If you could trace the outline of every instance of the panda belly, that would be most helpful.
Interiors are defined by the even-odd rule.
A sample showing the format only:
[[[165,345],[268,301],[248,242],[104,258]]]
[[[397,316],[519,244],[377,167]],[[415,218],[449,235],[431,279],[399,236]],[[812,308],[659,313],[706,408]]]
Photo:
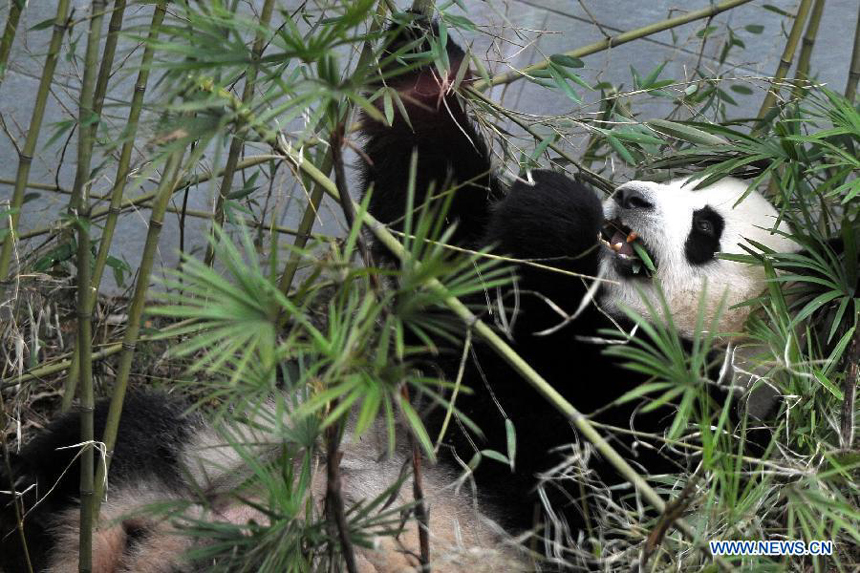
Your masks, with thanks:
[[[188,526],[195,523],[247,526],[251,521],[265,528],[269,523],[269,515],[253,506],[267,507],[267,497],[241,486],[253,476],[243,455],[228,444],[246,440],[256,461],[277,463],[281,447],[276,436],[261,434],[257,423],[226,428],[209,424],[200,414],[182,415],[188,405],[182,400],[149,393],[129,395],[124,409],[106,500],[102,503],[99,523],[93,533],[93,573],[187,573],[210,570],[213,562],[189,561],[188,552],[205,548],[207,538],[189,535]],[[76,497],[78,467],[47,453],[78,442],[77,416],[69,413],[57,420],[21,452],[18,466],[28,471],[16,475],[19,486],[38,482],[38,496],[26,499],[25,532],[29,540],[39,540],[38,545],[27,542],[36,572],[61,573],[77,571],[80,512]],[[527,569],[515,543],[465,492],[457,476],[440,467],[426,467],[424,478],[433,552],[439,559],[435,571],[498,571],[500,566]],[[387,427],[374,426],[358,440],[343,442],[341,465],[342,496],[347,509],[389,493],[389,488],[398,481],[410,458],[404,447],[387,456]],[[363,572],[420,570],[418,524],[409,516],[399,537],[378,536],[372,548],[356,547],[356,560]],[[0,515],[0,528],[4,534],[1,561],[3,571],[26,570],[13,512],[7,506]],[[317,517],[323,514],[326,494],[325,471],[317,470],[308,491]],[[139,431],[157,419],[170,422],[174,430],[158,446]],[[407,478],[390,501],[389,508],[413,503],[411,478]],[[160,476],[146,467],[146,461],[154,457],[170,460],[168,472],[162,464]],[[104,420],[108,404],[105,400],[96,406],[96,421]],[[258,414],[270,424],[272,412],[265,408]],[[322,455],[316,466],[323,469]]]

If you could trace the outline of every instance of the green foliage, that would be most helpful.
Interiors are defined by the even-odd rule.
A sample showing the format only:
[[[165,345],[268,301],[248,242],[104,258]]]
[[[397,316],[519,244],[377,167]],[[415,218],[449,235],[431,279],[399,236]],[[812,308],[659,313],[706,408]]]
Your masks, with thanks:
[[[245,460],[249,472],[232,497],[261,518],[237,526],[195,516],[211,502],[154,508],[180,521],[184,534],[210,540],[191,556],[213,564],[213,571],[299,571],[341,567],[341,544],[311,501],[311,484],[320,471],[321,443],[330,438],[361,437],[379,426],[393,451],[401,423],[430,462],[443,436],[430,436],[422,423],[422,405],[435,404],[481,435],[450,396],[469,391],[422,368],[446,346],[470,348],[468,328],[445,307],[443,296],[466,297],[505,284],[511,271],[481,252],[463,254],[449,249],[444,205],[414,205],[414,164],[401,240],[409,256],[397,263],[366,258],[363,205],[341,239],[317,236],[308,246],[287,245],[277,234],[282,217],[296,212],[298,201],[272,207],[276,177],[288,170],[301,198],[315,186],[272,142],[289,144],[300,158],[324,170],[332,133],[344,133],[347,146],[357,146],[349,130],[361,113],[387,124],[406,112],[401,95],[386,82],[428,63],[447,74],[446,42],[459,30],[471,35],[486,32],[466,16],[461,2],[439,2],[439,37],[414,40],[387,54],[394,35],[415,17],[406,13],[380,17],[388,3],[340,0],[278,13],[272,26],[263,26],[233,1],[172,1],[158,39],[148,39],[148,28],[125,26],[125,37],[155,49],[156,96],[148,98],[147,138],[93,115],[99,130],[91,178],[96,189],[118,148],[131,138],[144,155],[127,178],[129,194],[158,176],[166,156],[192,144],[175,191],[199,192],[202,179],[217,179],[225,144],[236,138],[246,141],[245,151],[272,155],[242,170],[244,176],[225,197],[225,225],[213,233],[214,266],[187,252],[160,283],[157,305],[147,308],[156,325],[181,322],[153,338],[169,344],[167,379],[198,399],[198,406],[223,423],[225,441]],[[766,450],[756,457],[745,451],[756,421],[731,422],[733,402],[716,400],[707,389],[723,381],[708,379],[721,344],[714,327],[701,319],[691,344],[684,344],[663,302],[646,302],[649,318],[627,313],[639,330],[635,338],[613,330],[608,354],[650,380],[618,401],[642,403],[642,412],[674,404],[673,422],[664,436],[644,436],[655,444],[702,456],[697,476],[673,475],[652,478],[668,500],[692,482],[695,492],[686,515],[703,538],[771,538],[834,539],[841,552],[833,561],[738,558],[734,564],[747,570],[849,569],[859,535],[856,449],[843,450],[840,424],[860,333],[859,251],[860,247],[860,110],[826,87],[799,91],[756,123],[735,116],[739,99],[758,94],[761,81],[737,78],[728,58],[746,49],[745,40],[771,31],[755,21],[734,27],[710,19],[690,32],[692,40],[719,52],[714,69],[697,63],[686,81],[668,77],[666,61],[640,71],[631,66],[628,85],[590,84],[583,76],[593,61],[556,53],[526,80],[567,97],[571,112],[560,117],[523,115],[474,94],[466,103],[500,146],[503,158],[521,174],[541,166],[573,170],[608,189],[619,176],[658,178],[702,170],[702,186],[729,174],[749,177],[751,189],[766,187],[801,251],[775,254],[754,243],[746,255],[723,255],[727,259],[764,267],[769,291],[746,303],[754,309],[738,351],[749,351],[750,378],[775,386],[786,399]],[[630,502],[600,516],[595,535],[568,548],[630,567],[654,522]],[[56,231],[79,224],[80,218],[65,212],[47,240],[22,253],[18,281],[28,273],[65,281],[75,270],[75,236]],[[389,503],[403,483],[402,477],[381,495],[346,508],[349,539],[358,546],[371,546],[373,536],[401,533],[401,513],[415,508]],[[654,566],[689,571],[708,569],[677,532],[669,532]],[[507,451],[480,450],[467,465],[471,470],[487,459],[514,467],[517,448],[516,421],[506,420]],[[250,424],[276,440],[281,454],[262,462],[245,430]],[[43,150],[71,137],[79,122],[68,117],[51,125]],[[302,268],[288,293],[278,287],[282,270],[294,256]],[[121,285],[137,262],[107,257],[117,283]],[[626,518],[625,543],[594,541]],[[251,100],[236,96],[250,69],[258,70]],[[471,54],[477,78],[492,79],[481,54]],[[674,106],[666,117],[649,116],[654,100]],[[250,40],[260,33],[266,40],[263,56],[256,57]],[[80,32],[71,34],[64,56],[73,61]],[[22,208],[0,209],[3,220],[26,209],[31,195],[23,195]],[[467,95],[464,66],[451,86]],[[435,195],[448,200],[456,190],[440,183]],[[52,19],[32,26],[37,31],[52,26]],[[173,365],[188,372],[179,381]],[[94,214],[90,231],[101,228]]]

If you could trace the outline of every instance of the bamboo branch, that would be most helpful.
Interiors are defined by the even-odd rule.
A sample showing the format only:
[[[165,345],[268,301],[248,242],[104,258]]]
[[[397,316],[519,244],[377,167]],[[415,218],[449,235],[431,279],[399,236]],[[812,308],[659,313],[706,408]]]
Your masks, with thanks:
[[[854,415],[856,404],[857,387],[860,382],[860,330],[856,330],[854,334],[851,349],[848,356],[848,365],[843,383],[843,398],[839,436],[841,448],[849,452],[853,446],[856,425]]]
[[[809,17],[809,21],[802,42],[801,49],[795,74],[795,87],[793,93],[795,98],[802,96],[804,88],[808,87],[808,76],[811,57],[816,39],[825,3],[825,0],[815,0]]]
[[[354,550],[349,535],[348,523],[345,516],[341,485],[340,464],[342,454],[339,450],[340,438],[340,428],[336,423],[326,428],[327,442],[327,458],[326,465],[327,473],[325,506],[329,524],[334,524],[336,531],[336,536],[340,543],[342,553],[348,573],[358,573]],[[337,407],[335,401],[332,407]]]
[[[110,77],[115,57],[116,49],[120,32],[121,32],[124,13],[126,6],[126,0],[115,0],[110,21],[108,27],[108,34],[106,39],[97,81],[95,91],[93,107],[96,114],[100,116],[103,108],[103,104],[106,93],[108,81]]]
[[[47,101],[63,38],[68,22],[69,0],[59,0],[51,39],[41,77],[24,146],[19,152],[19,160],[11,203],[11,212],[8,218],[8,232],[5,237],[0,252],[0,282],[7,280],[12,251],[18,238],[17,231],[24,194],[43,119]]]
[[[126,184],[130,171],[130,162],[134,146],[134,139],[136,134],[143,105],[143,100],[154,53],[154,44],[166,11],[166,1],[162,0],[156,7],[150,23],[148,40],[145,46],[140,69],[135,85],[125,133],[125,141],[122,148],[116,174],[106,221],[101,237],[92,276],[93,291],[98,292],[110,249]],[[63,392],[61,411],[66,412],[71,406],[74,398],[78,367],[78,362],[74,360],[67,377]],[[104,86],[106,90],[107,78],[111,66],[103,61],[99,76],[99,82],[104,77]],[[117,0],[117,6],[110,24],[111,28],[121,28],[121,21],[115,24],[114,19],[119,12],[119,3],[125,4],[124,0]],[[91,300],[90,312],[92,312],[96,297]],[[99,84],[97,84],[95,98],[99,97]],[[107,58],[108,48],[107,44],[105,51]],[[103,103],[104,92],[101,97]]]
[[[294,236],[300,234],[299,230],[287,227],[269,224],[253,222],[255,223],[248,223],[250,227],[258,230],[268,230],[272,232]],[[213,213],[209,211],[190,209],[183,209],[169,205],[166,212],[177,214],[184,214],[190,217],[212,220],[214,216]],[[28,187],[37,188],[67,194],[71,194],[71,190],[55,186],[57,185],[28,184]],[[323,241],[330,241],[335,239],[331,236],[312,232],[309,236],[315,239]],[[141,209],[151,209],[151,199],[141,203],[135,203],[135,206]],[[92,216],[90,220],[95,220],[96,216]],[[94,273],[93,283],[95,286],[95,275]],[[4,180],[0,179],[0,184],[4,183]],[[94,292],[98,291],[94,285]]]
[[[759,122],[753,131],[760,131],[764,126],[763,120],[775,105],[780,86],[791,66],[797,46],[799,42],[812,0],[801,0],[801,1],[775,74],[771,82],[771,86],[764,99],[757,115]]]
[[[261,13],[251,53],[251,62],[246,74],[242,97],[243,105],[250,105],[253,98],[256,80],[259,70],[259,61],[265,47],[266,38],[274,7],[274,0],[265,0]],[[234,176],[241,152],[244,146],[244,139],[238,135],[234,135],[231,141],[229,152],[214,210],[214,218],[210,233],[210,238],[214,238],[215,228],[223,226],[224,216],[224,203],[231,191]],[[210,240],[207,244],[204,261],[207,266],[211,265],[214,258],[214,240]]]
[[[99,465],[96,475],[96,494],[94,500],[94,513],[98,516],[98,509],[104,494],[104,482],[112,456],[123,403],[131,370],[132,361],[140,329],[142,316],[160,234],[167,205],[180,179],[180,170],[184,153],[184,147],[173,151],[168,158],[164,173],[153,203],[148,232],[144,245],[136,283],[122,345],[123,349],[120,358],[102,441],[106,452],[104,463]],[[202,153],[202,149],[198,149],[198,153]]]
[[[79,573],[90,573],[93,569],[92,551],[93,529],[95,525],[93,497],[94,463],[94,398],[91,355],[92,351],[92,338],[91,303],[92,295],[91,278],[89,175],[97,123],[97,115],[93,107],[94,101],[99,49],[105,5],[105,0],[93,0],[84,64],[83,78],[79,104],[78,150],[75,183],[70,201],[70,210],[77,216],[78,248],[76,261],[78,298],[77,310],[78,318],[78,332],[76,347],[80,365],[80,441],[83,445],[80,460],[80,498]]]
[[[0,85],[1,87],[7,70],[8,60],[16,33],[21,14],[25,5],[25,0],[10,0],[10,9],[4,29],[3,35],[0,39]]]
[[[314,185],[311,192],[309,202],[303,213],[298,229],[298,233],[293,244],[294,248],[290,254],[279,282],[279,288],[284,294],[288,293],[300,262],[300,252],[306,245],[311,233],[324,193],[320,185]],[[357,73],[364,73],[373,55],[373,46],[369,40],[364,44],[355,69]],[[377,6],[376,17],[371,24],[369,31],[371,35],[380,28],[380,22],[386,13],[388,8],[385,0],[380,0]],[[332,151],[329,146],[320,163],[320,168],[327,176],[331,171],[334,165]],[[350,132],[356,127],[352,125]]]
[[[568,56],[578,58],[584,57],[620,45],[698,20],[711,17],[728,10],[747,3],[752,0],[729,0],[705,8],[619,34],[591,44],[563,53]],[[496,75],[488,80],[479,80],[474,84],[474,88],[482,91],[489,87],[509,83],[524,78],[537,71],[547,68],[550,60],[543,61],[526,67],[520,70],[516,70]]]
[[[858,82],[860,79],[860,8],[858,8],[858,16],[855,30],[853,50],[847,84],[845,92],[846,99],[853,104],[855,99]]]
[[[224,170],[220,170],[214,173],[210,172],[185,178],[177,185],[173,192],[175,194],[190,186],[205,182],[222,174]],[[139,207],[153,200],[157,194],[157,191],[142,194],[130,199],[125,199],[120,203],[119,212],[125,211],[133,207]],[[19,241],[61,230],[65,227],[54,225],[32,230],[19,234]],[[238,169],[244,169],[270,161],[272,157],[267,155],[248,158],[240,162]],[[92,210],[91,220],[97,220],[109,215],[111,208],[101,208]],[[159,180],[159,187],[163,181]],[[31,186],[36,184],[27,184]]]

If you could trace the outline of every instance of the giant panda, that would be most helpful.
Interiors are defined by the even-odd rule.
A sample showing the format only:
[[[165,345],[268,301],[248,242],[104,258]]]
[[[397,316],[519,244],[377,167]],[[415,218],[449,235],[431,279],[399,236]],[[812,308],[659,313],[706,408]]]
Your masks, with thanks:
[[[446,47],[450,68],[446,76],[431,65],[408,74],[393,74],[382,83],[400,93],[409,117],[396,114],[391,126],[364,116],[364,185],[372,215],[397,229],[404,217],[412,154],[417,153],[414,205],[446,200],[444,189],[457,189],[446,215],[457,226],[453,241],[475,250],[490,245],[496,253],[519,260],[515,287],[483,295],[475,303],[479,315],[502,328],[516,351],[566,399],[594,421],[623,430],[608,434],[617,451],[647,476],[685,470],[685,457],[632,437],[630,430],[661,434],[672,422],[672,406],[642,413],[642,400],[613,403],[650,379],[624,367],[621,360],[602,351],[611,343],[627,343],[634,326],[631,313],[653,321],[670,319],[682,338],[690,341],[710,328],[719,347],[738,339],[751,307],[742,303],[758,296],[766,286],[763,267],[719,258],[717,253],[748,254],[754,243],[778,253],[798,251],[790,229],[773,205],[744,181],[728,177],[700,189],[700,177],[685,177],[662,182],[632,181],[622,184],[602,203],[593,190],[578,180],[550,170],[533,170],[507,184],[492,166],[491,151],[454,87],[458,77],[466,87],[472,79],[464,51],[447,37]],[[514,424],[517,445],[513,471],[503,464],[485,459],[473,473],[485,503],[501,510],[504,524],[516,532],[555,525],[568,533],[581,529],[600,507],[583,498],[576,484],[539,479],[564,465],[568,444],[579,440],[569,421],[490,349],[476,342],[461,380],[473,393],[458,396],[456,406],[483,431],[483,436],[471,434],[462,426],[448,433],[449,455],[467,461],[483,448],[506,453],[508,420]],[[435,35],[435,28],[418,18],[388,48],[395,55],[416,44],[429,51],[429,43],[420,44],[422,34]],[[586,467],[611,485],[621,481],[604,461],[593,455]],[[458,374],[459,351],[438,359],[452,378]],[[725,379],[726,364],[716,352],[709,379]],[[772,395],[759,402],[756,417],[764,417],[777,402]],[[445,412],[429,412],[431,428],[436,429]],[[654,267],[649,271],[636,251],[643,249]]]
[[[493,168],[490,149],[453,86],[458,75],[466,86],[471,80],[464,51],[448,37],[446,48],[450,68],[443,74],[434,65],[382,77],[379,82],[399,92],[409,119],[397,111],[390,125],[363,116],[361,167],[371,215],[397,230],[404,219],[411,158],[416,153],[415,204],[454,188],[446,217],[456,228],[451,241],[462,248],[484,248],[519,260],[514,285],[469,302],[483,318],[502,327],[516,351],[578,409],[604,425],[660,433],[671,420],[671,407],[642,413],[641,402],[613,403],[647,379],[602,353],[608,343],[630,343],[632,311],[652,320],[671,319],[683,337],[694,338],[703,324],[718,331],[725,342],[741,331],[750,308],[740,304],[765,289],[765,276],[760,268],[719,258],[716,253],[742,253],[750,240],[779,252],[796,250],[773,205],[743,182],[729,178],[698,190],[696,179],[625,183],[603,202],[584,183],[553,171],[535,170],[509,183]],[[597,507],[563,471],[560,479],[546,480],[566,459],[569,444],[582,442],[568,421],[491,350],[476,340],[463,367],[462,384],[471,391],[457,397],[456,407],[483,431],[475,436],[454,423],[437,466],[425,475],[436,571],[525,570],[535,566],[507,535],[555,529],[569,535],[581,529]],[[110,493],[95,540],[95,572],[180,572],[206,570],[208,563],[186,561],[182,554],[196,545],[172,520],[140,513],[141,507],[157,501],[191,501],[185,517],[239,523],[266,518],[229,494],[248,472],[243,459],[225,445],[224,433],[177,398],[151,393],[132,393],[125,406],[111,472]],[[76,417],[65,415],[14,457],[12,468],[17,491],[25,491],[25,526],[36,571],[73,571],[77,557],[77,474],[72,450],[58,448],[79,443]],[[391,459],[380,458],[380,444],[371,439],[344,445],[344,495],[353,503],[379,494],[396,479],[408,455],[401,451]],[[632,464],[650,475],[685,470],[685,460],[621,431],[610,435],[613,446]],[[410,533],[359,553],[361,571],[398,571],[416,567],[417,536],[414,526]],[[0,565],[7,571],[25,571],[11,498],[7,495],[0,519],[2,546]],[[386,47],[389,54],[399,54],[437,29],[418,17]],[[452,379],[459,375],[461,350],[440,344],[441,352],[425,359]],[[517,445],[511,466],[485,458],[475,467],[466,465],[479,450],[505,451],[512,423]],[[607,463],[593,455],[582,460],[584,469],[610,484],[622,482]],[[478,501],[453,486],[464,469],[477,486]],[[424,414],[431,430],[441,427],[444,411],[428,406]],[[272,436],[254,440],[268,445],[257,454],[271,457],[279,438]],[[653,272],[643,268],[635,247],[643,248],[653,263]],[[105,403],[96,408],[96,433],[104,427]],[[310,489],[317,502],[324,498],[324,486],[317,483]],[[664,302],[669,316],[651,316]],[[249,426],[227,432],[252,432]]]

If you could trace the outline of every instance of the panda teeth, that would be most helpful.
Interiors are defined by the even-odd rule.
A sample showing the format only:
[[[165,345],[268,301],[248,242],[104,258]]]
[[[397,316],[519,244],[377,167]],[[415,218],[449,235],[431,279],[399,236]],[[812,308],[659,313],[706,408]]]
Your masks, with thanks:
[[[612,250],[619,252],[623,246],[623,244],[619,242],[620,243],[616,243],[613,245],[611,245]]]

